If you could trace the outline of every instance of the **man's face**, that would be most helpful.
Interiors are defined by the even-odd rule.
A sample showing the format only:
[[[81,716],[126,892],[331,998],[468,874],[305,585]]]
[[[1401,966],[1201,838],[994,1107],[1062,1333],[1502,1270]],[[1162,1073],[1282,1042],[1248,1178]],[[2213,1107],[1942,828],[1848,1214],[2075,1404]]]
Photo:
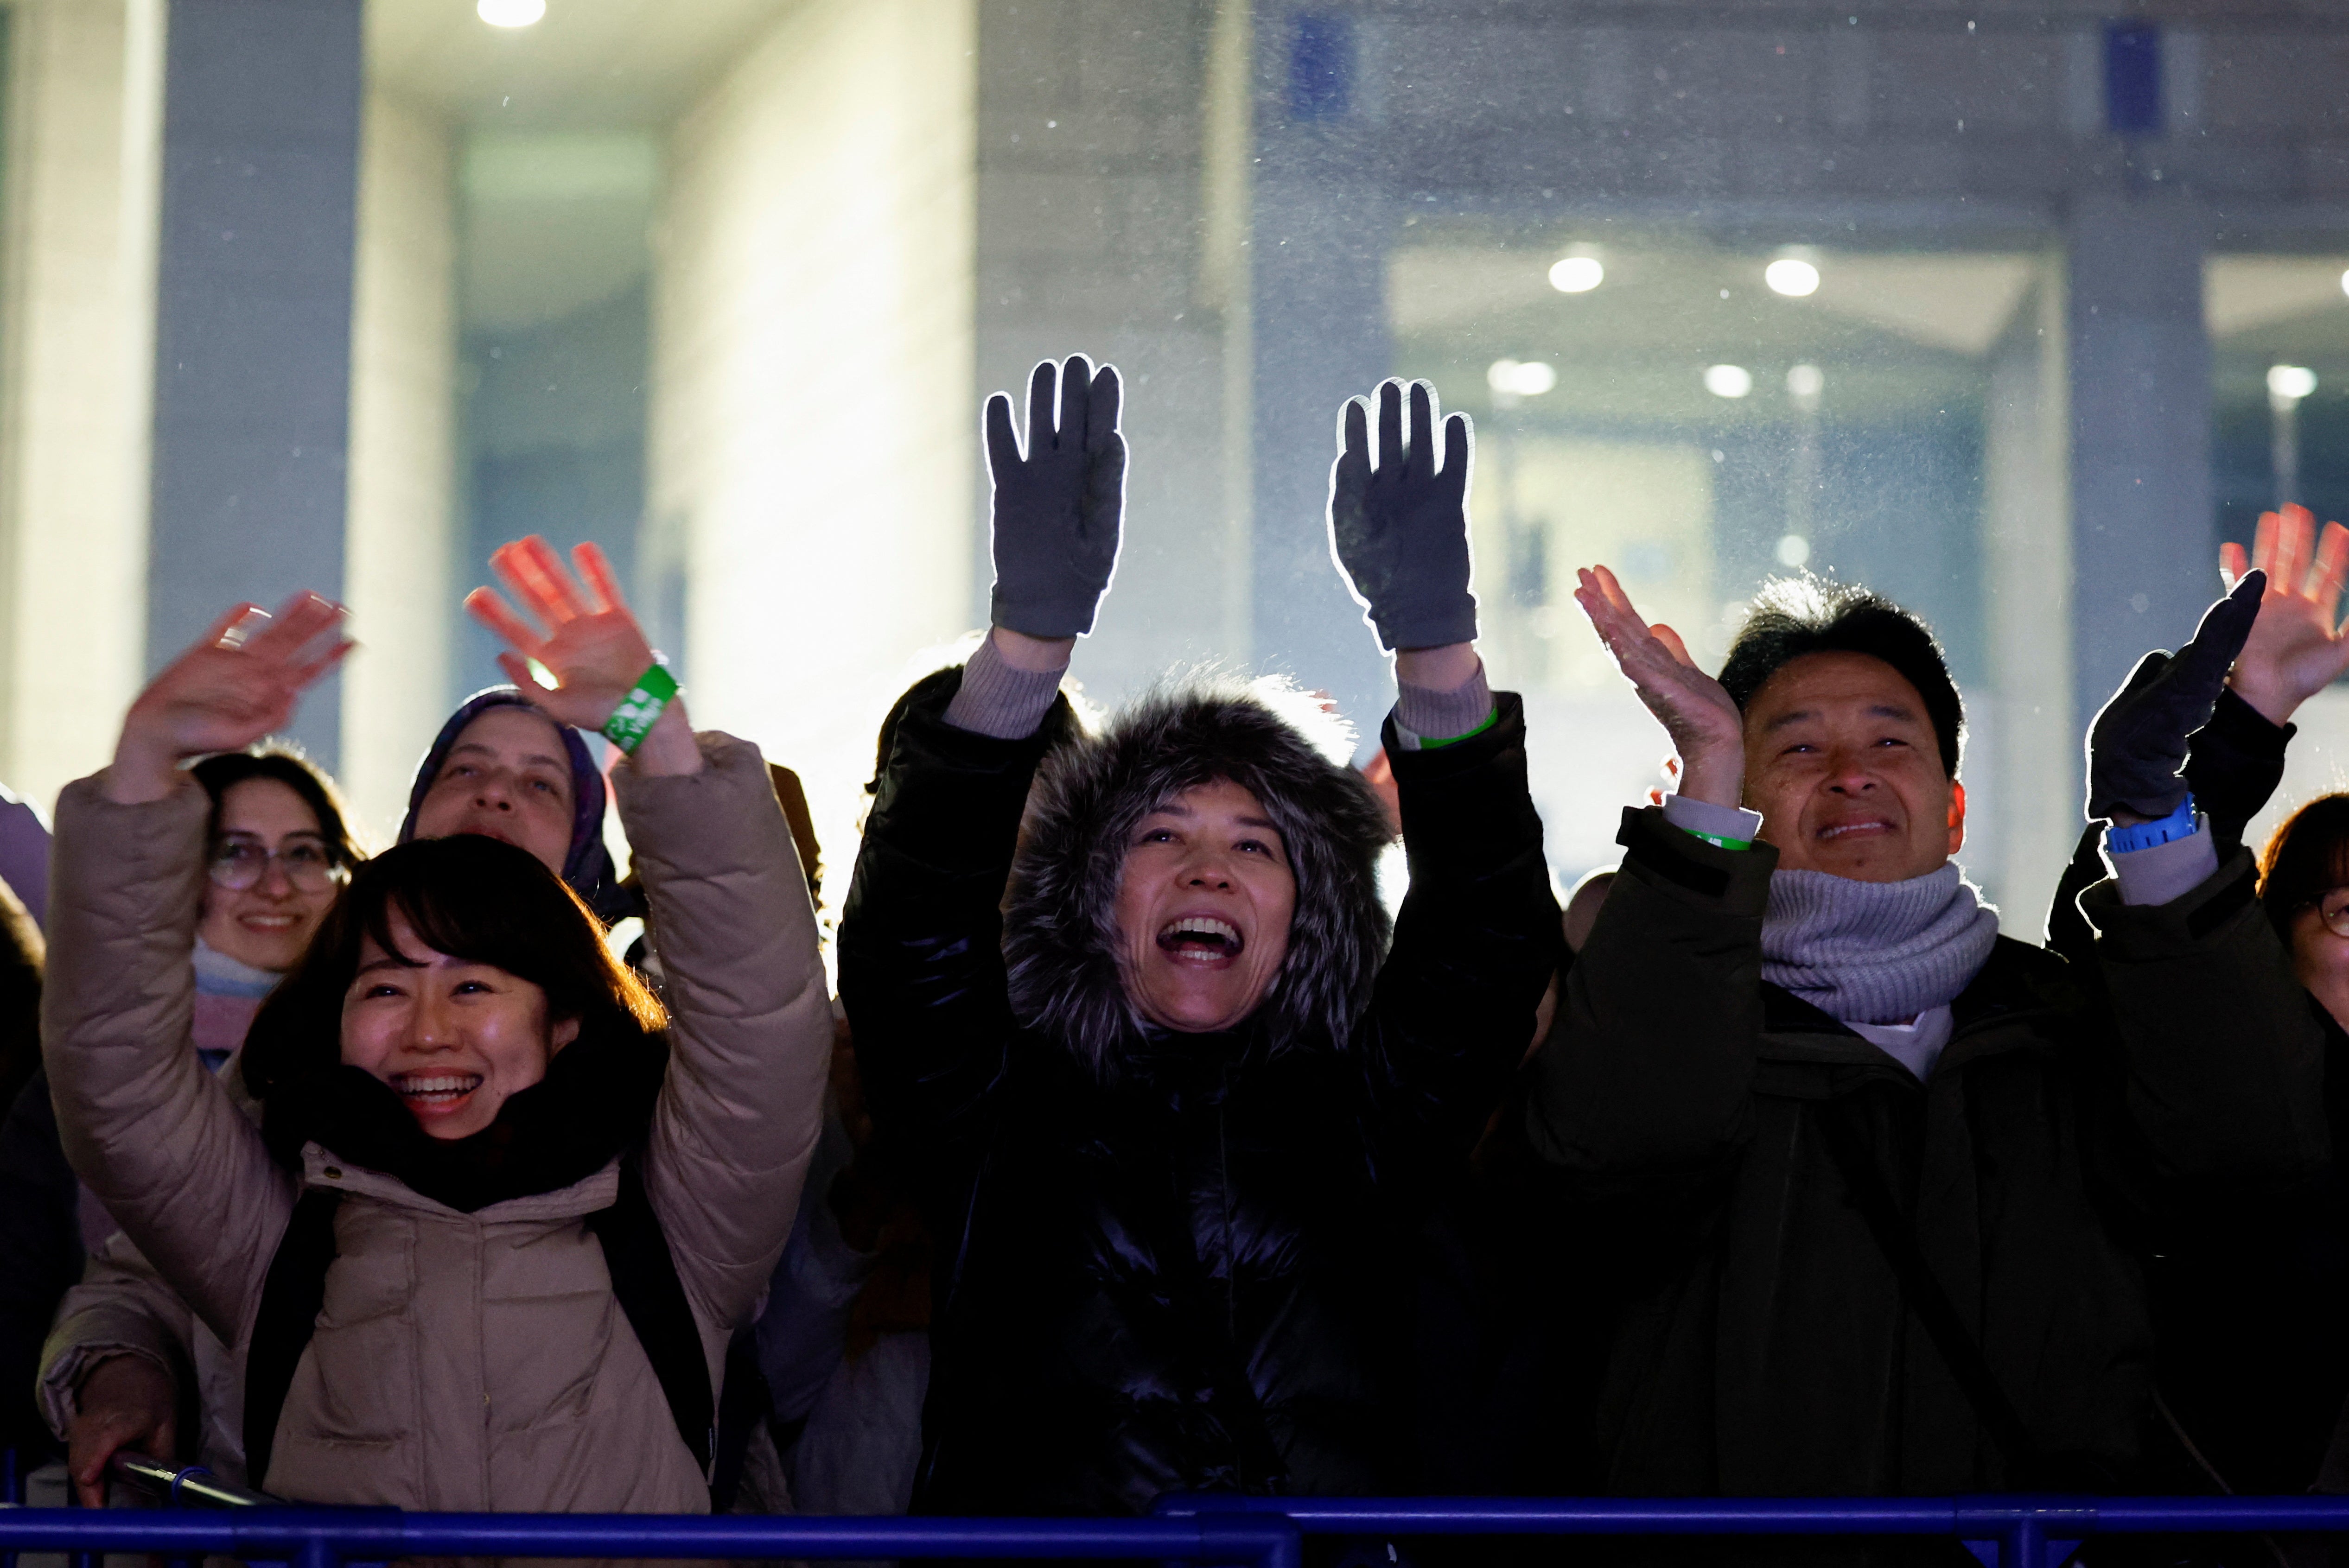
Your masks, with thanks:
[[[1183,792],[1141,820],[1126,850],[1116,903],[1123,973],[1129,997],[1143,1015],[1169,1030],[1207,1032],[1232,1027],[1256,1010],[1269,992],[1285,958],[1296,899],[1296,884],[1281,837],[1251,792],[1221,779]]]
[[[1751,700],[1744,716],[1745,802],[1765,817],[1761,837],[1779,849],[1781,867],[1821,872],[1861,882],[1896,882],[1932,873],[1956,853],[1962,841],[1964,790],[1944,769],[1931,722],[1918,690],[1886,662],[1863,654],[1829,652],[1804,655],[1781,667]]]
[[[568,855],[574,827],[574,783],[564,740],[554,722],[531,708],[507,704],[485,709],[462,729],[417,810],[414,837],[432,839],[471,833],[492,837],[527,851],[560,876]]]

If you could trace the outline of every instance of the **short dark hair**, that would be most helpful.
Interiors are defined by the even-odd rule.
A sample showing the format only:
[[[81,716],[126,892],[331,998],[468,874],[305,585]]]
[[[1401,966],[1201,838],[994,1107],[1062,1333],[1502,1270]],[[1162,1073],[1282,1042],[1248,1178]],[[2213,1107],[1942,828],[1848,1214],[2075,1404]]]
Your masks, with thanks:
[[[667,1026],[666,1014],[649,988],[608,950],[603,925],[574,891],[532,853],[482,835],[464,834],[403,844],[364,864],[337,900],[301,960],[264,1002],[245,1039],[242,1066],[247,1089],[264,1099],[274,1088],[338,1064],[342,1008],[367,937],[394,952],[389,916],[395,908],[406,918],[417,940],[436,952],[498,967],[544,990],[551,1020],[578,1019],[582,1036],[647,1037]]]
[[[2316,901],[2334,887],[2349,886],[2349,792],[2334,792],[2316,797],[2301,806],[2274,830],[2261,855],[2259,896],[2265,912],[2279,933],[2288,935],[2290,923],[2299,909]]]
[[[350,830],[337,790],[331,779],[290,742],[266,741],[242,751],[215,754],[195,764],[189,771],[211,799],[211,814],[207,827],[208,837],[218,836],[220,810],[226,793],[235,785],[255,779],[267,779],[284,784],[300,797],[316,817],[335,865],[355,867],[367,857]]]
[[[1886,598],[1856,584],[1807,577],[1771,580],[1763,585],[1718,676],[1742,714],[1770,678],[1788,664],[1812,654],[1837,652],[1865,655],[1889,665],[1918,691],[1933,728],[1946,774],[1957,776],[1964,723],[1961,700],[1937,640],[1920,619]]]

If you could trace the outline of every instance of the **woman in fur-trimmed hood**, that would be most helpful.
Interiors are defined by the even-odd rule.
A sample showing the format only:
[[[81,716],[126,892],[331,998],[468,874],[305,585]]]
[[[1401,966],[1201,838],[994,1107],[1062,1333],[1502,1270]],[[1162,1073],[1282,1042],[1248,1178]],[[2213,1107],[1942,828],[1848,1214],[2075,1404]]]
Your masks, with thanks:
[[[1075,636],[1088,631],[1115,555],[1123,462],[1112,372],[1070,362],[1055,430],[1050,364],[1039,368],[1024,456],[999,398],[988,413],[996,484],[994,630],[968,664],[918,682],[885,731],[872,810],[840,936],[841,985],[875,1124],[912,1151],[937,1249],[933,1372],[915,1507],[932,1512],[1135,1512],[1175,1489],[1366,1494],[1405,1480],[1405,1230],[1433,1171],[1464,1157],[1527,1047],[1540,995],[1559,958],[1559,923],[1526,787],[1521,705],[1485,688],[1465,588],[1464,421],[1452,434],[1453,467],[1431,473],[1432,407],[1417,394],[1413,469],[1394,416],[1375,477],[1359,417],[1331,510],[1338,556],[1398,658],[1399,700],[1382,737],[1394,763],[1413,879],[1390,945],[1372,870],[1391,830],[1362,779],[1316,748],[1314,705],[1292,693],[1209,679],[1170,683],[1086,737],[1056,693]]]

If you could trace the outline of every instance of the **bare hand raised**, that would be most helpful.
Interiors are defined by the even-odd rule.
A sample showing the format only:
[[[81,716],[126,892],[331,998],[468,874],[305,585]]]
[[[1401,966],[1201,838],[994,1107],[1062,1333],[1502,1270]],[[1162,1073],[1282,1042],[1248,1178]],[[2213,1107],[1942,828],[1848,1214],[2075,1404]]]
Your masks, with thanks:
[[[2230,590],[2252,569],[2266,572],[2268,583],[2249,637],[2239,655],[2227,684],[2273,724],[2283,726],[2302,703],[2349,671],[2349,639],[2338,619],[2342,591],[2349,577],[2349,529],[2328,521],[2318,542],[2313,514],[2304,507],[2294,505],[2261,515],[2249,559],[2239,542],[2221,547],[2221,576]]]
[[[251,603],[239,603],[218,619],[205,635],[151,681],[128,712],[104,789],[109,799],[127,804],[161,799],[176,785],[179,764],[191,758],[242,748],[281,728],[291,719],[301,693],[336,665],[353,645],[340,634],[346,611],[315,593],[295,594],[273,617]]]
[[[535,626],[492,588],[476,587],[463,602],[469,614],[509,644],[512,651],[498,655],[499,665],[515,686],[550,717],[585,731],[598,732],[653,664],[656,655],[626,605],[607,557],[592,541],[574,548],[576,578],[544,538],[535,535],[501,546],[490,558],[494,573],[540,624]],[[640,765],[654,773],[697,772],[700,762],[679,696],[671,699],[636,753]],[[552,689],[539,685],[530,666],[533,660],[557,682]]]
[[[1742,714],[1720,683],[1697,666],[1680,636],[1669,625],[1645,624],[1609,569],[1601,565],[1579,571],[1575,598],[1643,703],[1665,727],[1682,762],[1680,792],[1692,799],[1732,808],[1742,804],[1744,750]]]

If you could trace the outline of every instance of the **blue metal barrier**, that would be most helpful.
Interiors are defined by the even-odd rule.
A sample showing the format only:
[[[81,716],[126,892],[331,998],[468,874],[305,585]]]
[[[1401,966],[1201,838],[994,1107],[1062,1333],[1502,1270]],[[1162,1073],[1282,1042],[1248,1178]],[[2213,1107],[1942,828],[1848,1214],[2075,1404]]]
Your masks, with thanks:
[[[1144,1519],[1089,1519],[436,1513],[286,1504],[158,1510],[0,1509],[0,1545],[12,1552],[146,1553],[183,1560],[215,1554],[295,1568],[353,1568],[415,1556],[615,1558],[1099,1558],[1172,1561],[1209,1568],[1299,1568],[1303,1537],[1547,1536],[1682,1537],[1927,1536],[1962,1541],[1991,1568],[2056,1568],[2084,1539],[2108,1534],[2349,1533],[2349,1497],[2214,1498],[1976,1497],[1930,1499],[1271,1499],[1216,1495],[1169,1498]]]

